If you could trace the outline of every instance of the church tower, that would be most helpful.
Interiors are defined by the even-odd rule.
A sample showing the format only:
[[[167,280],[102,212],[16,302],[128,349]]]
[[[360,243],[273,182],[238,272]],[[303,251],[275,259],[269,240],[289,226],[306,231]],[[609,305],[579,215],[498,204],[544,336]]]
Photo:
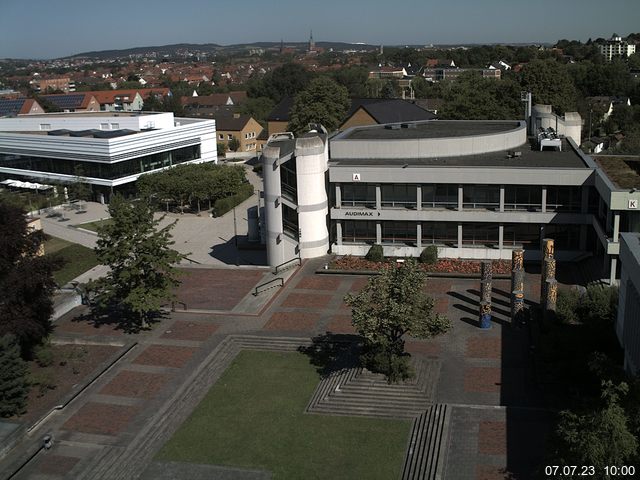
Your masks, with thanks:
[[[308,52],[314,52],[316,51],[315,42],[313,38],[313,34],[311,29],[310,33],[310,37],[308,47]]]

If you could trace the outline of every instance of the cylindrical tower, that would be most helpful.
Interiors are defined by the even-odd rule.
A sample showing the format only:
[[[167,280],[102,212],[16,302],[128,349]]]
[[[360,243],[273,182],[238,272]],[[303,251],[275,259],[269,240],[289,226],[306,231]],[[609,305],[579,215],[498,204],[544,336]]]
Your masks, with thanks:
[[[299,249],[301,258],[313,258],[327,254],[329,247],[329,237],[327,225],[328,205],[328,200],[326,188],[326,173],[328,166],[328,151],[327,140],[323,141],[320,135],[298,138],[296,141],[295,156],[297,176],[297,193],[299,232]]]
[[[278,265],[286,261],[283,237],[282,205],[281,194],[280,169],[279,161],[280,159],[280,147],[266,145],[263,150],[262,158],[263,162],[264,197],[265,205],[264,209],[265,215],[267,255],[267,260],[269,265],[274,266]]]

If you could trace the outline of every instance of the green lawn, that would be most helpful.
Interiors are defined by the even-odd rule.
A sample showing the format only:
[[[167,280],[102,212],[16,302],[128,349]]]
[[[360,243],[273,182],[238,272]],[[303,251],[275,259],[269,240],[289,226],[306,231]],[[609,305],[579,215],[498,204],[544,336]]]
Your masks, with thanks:
[[[98,264],[97,258],[93,249],[88,248],[81,245],[72,243],[55,237],[49,237],[44,246],[46,255],[58,255],[67,261],[61,268],[53,274],[57,285],[62,286]]]
[[[112,219],[106,219],[104,220],[99,220],[85,223],[76,225],[76,227],[77,227],[89,230],[96,232],[99,226],[104,225],[108,223],[111,223]]]
[[[307,357],[299,353],[284,353],[243,351],[176,433],[158,454],[158,460],[214,464],[267,470],[273,472],[274,479],[391,479],[400,477],[410,429],[410,421],[349,417],[328,416],[303,413],[319,380],[319,376]]]

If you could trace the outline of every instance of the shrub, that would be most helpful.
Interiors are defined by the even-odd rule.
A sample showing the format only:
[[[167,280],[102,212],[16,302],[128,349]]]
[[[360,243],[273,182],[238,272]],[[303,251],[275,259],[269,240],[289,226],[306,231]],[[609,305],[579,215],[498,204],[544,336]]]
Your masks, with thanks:
[[[582,307],[584,311],[585,320],[596,323],[602,322],[608,324],[614,322],[616,318],[617,310],[618,291],[616,287],[605,287],[597,285],[589,285],[587,288],[587,295]]]
[[[419,257],[420,263],[431,265],[436,263],[438,259],[438,253],[437,246],[433,245],[429,245],[423,249]]]
[[[20,349],[13,335],[6,335],[0,338],[0,417],[6,417],[16,415],[24,412],[28,395],[27,366],[20,354]]]
[[[558,290],[556,313],[559,320],[564,323],[573,324],[580,322],[580,314],[578,310],[578,307],[580,303],[580,295],[578,291],[572,289],[567,291],[563,290]]]
[[[54,360],[54,356],[53,352],[49,343],[45,341],[44,343],[34,348],[34,357],[37,364],[42,367],[47,367],[52,365]]]
[[[372,245],[365,257],[368,260],[376,262],[380,262],[384,261],[384,256],[383,249],[382,245],[376,244]]]
[[[38,386],[38,397],[44,396],[47,391],[55,389],[56,385],[54,381],[53,376],[50,372],[44,371],[46,372],[37,372],[30,375],[29,383],[34,386]]]
[[[249,182],[241,186],[237,194],[217,200],[214,204],[213,209],[213,213],[214,217],[219,217],[225,214],[244,201],[253,195],[254,191],[253,187]]]

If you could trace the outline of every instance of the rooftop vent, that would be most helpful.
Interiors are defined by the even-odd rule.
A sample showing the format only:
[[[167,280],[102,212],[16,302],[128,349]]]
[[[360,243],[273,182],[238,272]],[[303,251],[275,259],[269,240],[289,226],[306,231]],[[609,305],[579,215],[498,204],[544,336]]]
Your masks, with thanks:
[[[414,129],[417,127],[415,123],[402,123],[401,126],[401,128],[406,129]]]
[[[523,156],[521,151],[508,151],[507,154],[507,158],[514,158]]]
[[[385,129],[396,130],[400,129],[401,127],[401,125],[399,124],[387,124],[389,125],[385,125]]]

